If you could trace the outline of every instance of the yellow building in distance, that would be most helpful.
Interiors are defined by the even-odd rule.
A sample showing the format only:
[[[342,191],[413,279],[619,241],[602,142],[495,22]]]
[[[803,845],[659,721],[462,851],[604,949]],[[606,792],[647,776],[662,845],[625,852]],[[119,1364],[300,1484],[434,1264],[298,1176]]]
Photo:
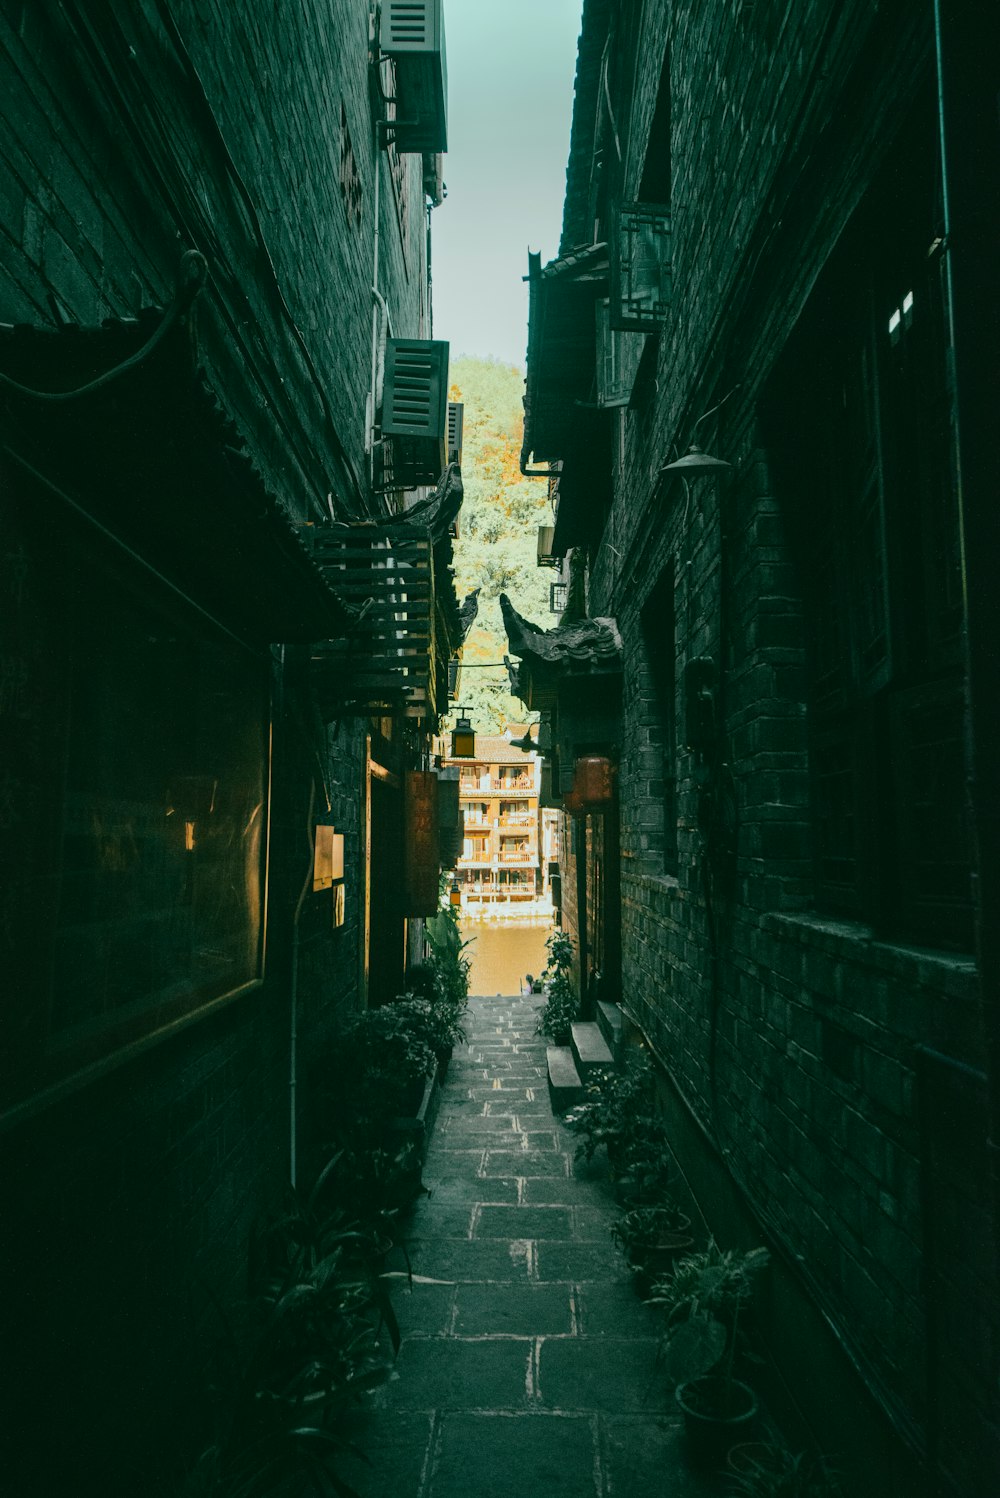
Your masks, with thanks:
[[[475,756],[459,758],[444,756],[443,766],[459,768],[460,805],[464,823],[463,849],[454,871],[463,909],[500,915],[506,910],[535,914],[551,911],[550,864],[556,860],[554,815],[540,808],[541,758],[536,750],[524,750],[510,729],[503,735],[476,734]]]

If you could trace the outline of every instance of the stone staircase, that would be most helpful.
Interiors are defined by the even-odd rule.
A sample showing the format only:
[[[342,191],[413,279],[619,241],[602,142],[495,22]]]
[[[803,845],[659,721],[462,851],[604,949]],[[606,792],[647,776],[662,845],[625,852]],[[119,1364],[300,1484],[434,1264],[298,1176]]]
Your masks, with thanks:
[[[571,1041],[569,1046],[548,1046],[547,1051],[548,1090],[553,1113],[562,1113],[582,1101],[587,1080],[595,1070],[616,1065],[622,1045],[622,1015],[617,1005],[602,1002],[597,1005],[597,1022],[577,1021],[571,1026]]]

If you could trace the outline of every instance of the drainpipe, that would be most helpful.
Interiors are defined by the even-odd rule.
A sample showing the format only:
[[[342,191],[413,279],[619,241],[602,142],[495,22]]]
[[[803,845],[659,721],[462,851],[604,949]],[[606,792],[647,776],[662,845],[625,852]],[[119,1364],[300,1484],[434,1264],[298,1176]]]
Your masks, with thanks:
[[[372,288],[373,301],[372,316],[370,387],[368,398],[368,416],[366,441],[370,454],[370,482],[374,488],[374,430],[376,407],[376,390],[379,337],[379,304],[384,310],[386,305],[378,290],[380,246],[380,207],[381,151],[376,141],[374,201],[374,234]]]
[[[298,981],[300,938],[300,918],[304,903],[312,884],[314,861],[313,811],[315,800],[315,781],[311,778],[306,834],[310,855],[305,877],[295,908],[293,919],[290,1001],[289,1090],[289,1161],[290,1183],[294,1190],[297,1184],[297,1101],[298,1073]]]
[[[968,717],[967,759],[970,807],[976,855],[976,936],[989,1115],[986,1145],[993,1216],[996,1289],[1000,1293],[1000,696],[996,689],[996,643],[1000,636],[1000,600],[996,584],[996,559],[1000,551],[1000,455],[994,406],[1000,331],[996,294],[1000,228],[996,183],[1000,174],[1000,134],[996,114],[995,52],[987,43],[996,16],[988,0],[934,0],[934,13],[944,220],[945,289],[949,347],[954,475],[957,489],[962,553]]]

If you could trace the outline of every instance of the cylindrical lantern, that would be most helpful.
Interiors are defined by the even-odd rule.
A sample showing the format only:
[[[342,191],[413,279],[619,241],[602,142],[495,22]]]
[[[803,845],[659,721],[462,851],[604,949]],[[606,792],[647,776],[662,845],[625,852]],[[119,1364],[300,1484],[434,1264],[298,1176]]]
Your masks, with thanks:
[[[579,758],[575,761],[572,793],[578,798],[583,807],[599,807],[609,803],[613,796],[612,769],[611,761],[605,756],[588,755]]]
[[[585,810],[582,800],[575,786],[563,796],[563,809],[568,815],[575,816],[580,816],[584,814]]]

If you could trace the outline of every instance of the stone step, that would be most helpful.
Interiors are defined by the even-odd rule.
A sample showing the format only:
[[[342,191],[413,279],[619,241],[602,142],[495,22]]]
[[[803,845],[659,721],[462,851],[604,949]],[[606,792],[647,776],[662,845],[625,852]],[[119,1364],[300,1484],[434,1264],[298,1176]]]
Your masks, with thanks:
[[[601,1067],[610,1067],[614,1065],[614,1058],[597,1023],[578,1021],[571,1025],[571,1044],[579,1072],[584,1079],[594,1070]]]
[[[561,1113],[583,1100],[583,1085],[577,1069],[572,1049],[567,1046],[553,1046],[547,1047],[547,1070],[550,1104],[554,1113]]]
[[[624,1029],[622,1012],[616,1003],[597,1001],[597,1022],[603,1036],[616,1062],[620,1059]]]

